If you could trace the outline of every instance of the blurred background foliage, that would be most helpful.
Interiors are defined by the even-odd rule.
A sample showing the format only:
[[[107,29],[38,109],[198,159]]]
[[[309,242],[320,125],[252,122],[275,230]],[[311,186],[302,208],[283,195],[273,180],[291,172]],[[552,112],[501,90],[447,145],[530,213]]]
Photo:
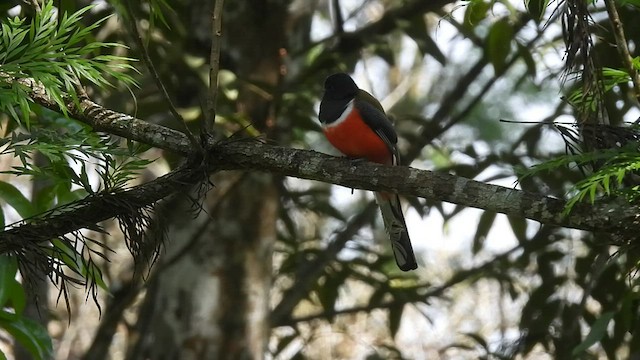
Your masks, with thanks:
[[[268,327],[265,337],[268,358],[367,359],[398,358],[628,358],[638,355],[638,292],[634,248],[604,233],[585,233],[426,199],[406,198],[407,220],[420,268],[404,274],[395,267],[372,195],[323,183],[240,172],[212,175],[213,188],[202,205],[205,211],[195,216],[183,199],[169,199],[153,220],[169,227],[166,248],[150,272],[137,270],[114,224],[101,224],[109,232],[87,235],[114,250],[107,260],[96,258],[105,290],[95,294],[103,312],[85,303],[86,288],[69,289],[70,307],[55,306],[57,293],[47,281],[39,281],[25,303],[18,287],[12,295],[0,293],[3,304],[44,325],[52,339],[21,340],[7,325],[3,326],[26,350],[5,337],[5,353],[25,359],[49,346],[59,359],[169,358],[190,345],[176,340],[178,328],[206,339],[211,329],[238,330],[240,340],[254,323],[231,325],[227,322],[195,324],[158,323],[169,312],[245,312],[248,288],[264,288],[270,310],[254,328]],[[352,73],[357,83],[378,98],[395,122],[403,164],[560,197],[585,175],[572,166],[536,173],[516,183],[515,171],[565,153],[565,144],[551,122],[572,124],[583,115],[578,107],[564,100],[583,87],[580,58],[567,72],[562,20],[567,7],[583,0],[552,2],[542,0],[462,1],[382,0],[251,0],[224,3],[221,66],[216,117],[216,137],[259,136],[274,144],[335,153],[323,138],[316,116],[325,76],[338,71]],[[107,1],[55,0],[59,14],[95,4],[81,19],[85,27],[109,17],[91,32],[96,41],[127,45],[95,49],[94,53],[139,59],[128,73],[138,85],[112,80],[112,87],[85,83],[90,98],[103,106],[181,131],[144,60],[143,45],[178,112],[195,133],[206,115],[213,2],[189,0]],[[46,180],[1,175],[13,188],[3,190],[5,224],[32,215],[28,203],[40,212],[98,190],[90,167],[65,168],[63,174],[80,173],[66,186],[54,186]],[[603,0],[583,2],[589,9],[588,33],[594,40],[588,55],[599,66],[623,70]],[[627,80],[610,87],[601,101],[608,124],[619,125],[638,118],[637,103]],[[138,149],[127,154],[155,161],[137,160],[138,182],[147,181],[178,165],[179,157],[156,149]],[[29,130],[0,114],[3,136],[20,131],[35,134],[39,128],[76,128],[78,124],[58,114],[34,109]],[[637,49],[639,10],[635,1],[617,1],[618,10],[633,55]],[[1,16],[33,18],[34,10],[19,0],[4,0],[0,5]],[[181,282],[192,284],[190,302],[172,308],[165,305],[177,296],[170,287]],[[221,295],[207,288],[208,270],[224,283]],[[231,335],[215,338],[222,354],[235,344]],[[18,164],[12,156],[2,156],[0,166],[5,171]],[[8,261],[2,269],[9,284],[17,269]],[[33,300],[36,293],[42,307],[37,311]]]

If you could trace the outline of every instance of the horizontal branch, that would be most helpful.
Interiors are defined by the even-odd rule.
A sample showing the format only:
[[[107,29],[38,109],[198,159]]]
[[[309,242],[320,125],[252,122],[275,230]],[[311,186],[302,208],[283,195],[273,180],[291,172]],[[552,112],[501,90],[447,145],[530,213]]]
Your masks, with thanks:
[[[94,130],[104,132],[140,142],[159,148],[172,151],[186,155],[192,153],[192,147],[186,135],[178,131],[162,126],[149,123],[126,114],[114,111],[103,107],[86,98],[80,98],[79,107],[72,101],[68,99],[66,110],[69,116],[91,126]],[[60,112],[60,108],[57,103],[50,98],[42,85],[29,78],[23,78],[14,80],[31,89],[30,96],[35,103],[56,112]]]
[[[215,169],[232,169],[259,170],[294,177],[331,183],[351,188],[380,191],[391,191],[407,196],[413,196],[492,211],[512,216],[522,217],[552,225],[592,231],[601,231],[615,233],[626,233],[636,226],[639,219],[640,207],[626,203],[603,202],[594,205],[576,204],[569,215],[562,216],[566,201],[512,188],[485,183],[449,174],[416,169],[404,166],[388,166],[367,162],[356,162],[343,158],[339,158],[312,151],[287,148],[261,144],[254,142],[234,142],[215,146],[212,156],[215,160]]]
[[[134,187],[128,190],[114,193],[93,195],[81,200],[60,207],[32,218],[23,220],[7,230],[0,233],[0,254],[10,253],[41,242],[45,242],[83,228],[96,229],[98,223],[114,217],[131,213],[140,208],[148,206],[179,191],[183,191],[199,181],[203,177],[203,173],[192,166],[186,164],[169,173],[152,181]],[[131,209],[134,203],[136,208]]]
[[[263,171],[305,179],[321,181],[358,189],[391,191],[408,196],[413,196],[452,203],[534,220],[547,224],[592,231],[600,231],[614,233],[627,233],[637,226],[640,207],[626,203],[602,202],[593,205],[577,204],[569,215],[562,216],[566,201],[520,190],[480,182],[457,176],[401,166],[393,167],[364,162],[356,162],[311,151],[269,145],[252,140],[240,140],[205,144],[204,148],[209,150],[209,171],[236,170]],[[70,102],[67,109],[69,115],[91,126],[96,130],[106,132],[186,155],[192,152],[188,138],[182,133],[110,110],[85,99],[80,102],[80,109]],[[30,95],[36,103],[55,110],[55,104],[41,91],[35,91]]]

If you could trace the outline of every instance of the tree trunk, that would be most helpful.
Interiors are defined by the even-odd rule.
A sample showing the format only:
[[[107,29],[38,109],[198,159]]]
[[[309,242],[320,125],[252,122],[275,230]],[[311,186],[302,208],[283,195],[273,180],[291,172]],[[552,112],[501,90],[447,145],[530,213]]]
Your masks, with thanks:
[[[215,175],[211,180],[215,187],[205,196],[202,212],[193,220],[193,203],[176,208],[168,218],[176,219],[170,232],[166,251],[157,267],[139,318],[141,339],[129,358],[176,359],[262,359],[266,353],[270,327],[268,322],[271,279],[272,250],[276,235],[276,223],[278,212],[278,193],[272,175],[260,173],[227,172]],[[238,113],[247,117],[256,129],[269,134],[274,127],[278,85],[282,76],[280,67],[287,7],[284,1],[277,6],[272,1],[226,2],[223,23],[224,51],[230,56],[236,75],[242,84],[237,103]],[[256,93],[256,84],[264,90]],[[192,194],[194,200],[203,194]],[[264,96],[265,91],[273,96]],[[185,210],[191,205],[192,211]],[[200,12],[201,17],[208,12]]]
[[[176,207],[175,218],[179,219],[170,232],[166,252],[156,269],[159,273],[155,275],[147,295],[148,299],[142,309],[141,320],[147,324],[139,333],[144,335],[142,349],[131,354],[130,358],[175,359],[258,359],[264,357],[269,330],[268,320],[272,245],[275,239],[275,226],[277,211],[276,194],[269,174],[228,173],[211,180],[217,185],[207,196],[206,204],[197,219],[193,219],[188,206]]]

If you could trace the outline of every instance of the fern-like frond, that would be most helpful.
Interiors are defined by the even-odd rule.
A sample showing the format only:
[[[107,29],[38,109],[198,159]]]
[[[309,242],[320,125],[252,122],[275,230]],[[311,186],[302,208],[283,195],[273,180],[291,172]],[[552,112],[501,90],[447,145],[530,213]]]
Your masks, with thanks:
[[[123,47],[125,45],[92,41],[91,32],[102,24],[107,18],[102,19],[90,26],[83,28],[81,21],[82,15],[93,7],[88,6],[70,15],[66,13],[58,16],[51,0],[47,0],[38,14],[28,23],[23,19],[14,18],[2,23],[0,38],[0,111],[10,114],[12,118],[29,129],[29,115],[31,108],[27,88],[17,83],[16,79],[31,78],[43,86],[48,96],[58,104],[62,112],[66,114],[65,95],[77,100],[76,87],[79,79],[88,81],[101,88],[112,85],[110,77],[125,84],[135,84],[133,78],[123,71],[134,69],[130,64],[133,59],[119,56],[99,54],[101,48]],[[15,110],[16,105],[21,111]]]
[[[600,196],[623,195],[629,198],[637,199],[640,195],[640,171],[640,145],[638,131],[633,126],[625,127],[617,127],[606,125],[591,125],[585,124],[582,129],[583,133],[587,132],[594,139],[598,148],[587,151],[578,134],[574,128],[556,127],[565,140],[569,153],[538,164],[528,169],[519,169],[518,176],[520,181],[543,172],[551,172],[561,168],[574,167],[582,169],[587,168],[591,169],[591,173],[574,185],[567,195],[568,201],[564,211],[565,214],[569,213],[576,203],[587,200],[592,203]]]

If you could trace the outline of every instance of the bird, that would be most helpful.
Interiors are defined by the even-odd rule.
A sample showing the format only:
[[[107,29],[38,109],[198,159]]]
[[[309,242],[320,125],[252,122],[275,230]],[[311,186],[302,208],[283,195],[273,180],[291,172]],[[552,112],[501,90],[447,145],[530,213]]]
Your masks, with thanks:
[[[324,93],[320,103],[319,118],[324,135],[333,146],[347,157],[357,159],[365,159],[372,162],[388,165],[398,165],[400,161],[397,146],[397,135],[392,124],[378,100],[367,92],[359,88],[350,75],[343,73],[336,73],[327,77],[324,83]],[[405,272],[418,268],[398,195],[394,193],[382,192],[375,192],[376,200],[381,210],[384,224],[391,241],[393,253],[398,267]]]

